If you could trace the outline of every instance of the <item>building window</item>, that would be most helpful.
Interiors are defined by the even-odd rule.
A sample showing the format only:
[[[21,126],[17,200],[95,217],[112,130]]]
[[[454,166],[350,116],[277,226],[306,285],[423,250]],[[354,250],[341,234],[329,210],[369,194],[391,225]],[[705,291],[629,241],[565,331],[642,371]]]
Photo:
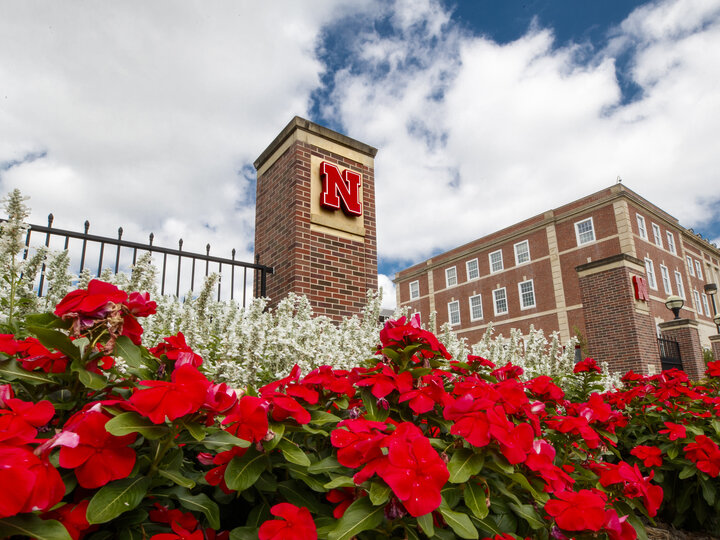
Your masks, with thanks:
[[[506,289],[504,288],[497,289],[493,291],[494,309],[496,315],[508,314],[508,306],[506,293]]]
[[[500,249],[489,254],[490,269],[491,273],[497,272],[503,270],[504,266],[503,265],[502,251]]]
[[[704,293],[702,293],[702,303],[704,311],[706,316],[709,317],[711,316],[710,311],[708,299],[707,295]]]
[[[695,260],[696,273],[698,278],[702,280],[703,279],[702,268],[701,262],[699,260]]]
[[[575,223],[575,228],[577,243],[579,245],[581,245],[592,242],[595,240],[594,230],[592,218],[588,218],[588,219]]]
[[[473,280],[479,278],[479,268],[477,258],[466,262],[467,278],[469,280]]]
[[[534,291],[533,279],[528,281],[520,282],[518,285],[519,294],[521,309],[527,309],[532,308],[536,306]]]
[[[475,321],[479,320],[483,318],[482,301],[481,295],[474,295],[476,296],[471,296],[469,300],[471,321]]]
[[[516,265],[524,264],[530,261],[529,242],[527,240],[514,244],[515,259]]]
[[[691,276],[695,276],[693,262],[692,258],[690,256],[686,256],[687,265],[688,267],[688,271]]]
[[[452,325],[456,325],[460,324],[460,314],[459,301],[456,300],[449,303],[448,304],[449,323]]]
[[[657,224],[653,223],[651,225],[653,231],[654,243],[657,245],[662,248],[663,246],[660,227]]]
[[[669,251],[674,254],[677,254],[675,244],[674,235],[669,231],[667,231],[666,234],[668,246]]]
[[[420,295],[419,282],[418,280],[410,282],[409,286],[410,294],[410,299],[413,300],[419,298]]]
[[[693,290],[693,294],[695,305],[695,309],[697,313],[698,314],[702,314],[700,299],[700,296],[698,290],[694,289],[696,290]]]
[[[639,234],[641,238],[647,240],[647,232],[646,228],[645,219],[644,217],[638,214],[636,214],[638,229]]]
[[[686,299],[681,273],[678,271],[674,271],[675,277],[678,294],[681,298]]]
[[[451,287],[457,285],[457,272],[455,266],[445,269],[446,281],[446,287]]]
[[[652,260],[645,258],[645,264],[646,272],[648,283],[648,285],[651,289],[658,290],[656,278],[654,270],[654,266]]]
[[[672,290],[670,278],[668,269],[666,266],[661,264],[660,266],[661,272],[661,276],[665,292],[669,295],[672,295]]]

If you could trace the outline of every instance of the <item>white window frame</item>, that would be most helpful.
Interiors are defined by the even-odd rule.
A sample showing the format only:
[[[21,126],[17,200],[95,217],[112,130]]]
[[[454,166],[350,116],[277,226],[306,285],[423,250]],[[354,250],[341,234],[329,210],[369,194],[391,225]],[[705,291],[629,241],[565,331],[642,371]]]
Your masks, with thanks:
[[[458,300],[455,300],[448,303],[448,321],[451,326],[456,326],[461,324],[460,309],[460,305]],[[456,322],[453,321],[453,317],[455,314],[457,318]]]
[[[693,289],[693,294],[695,305],[695,310],[698,315],[702,314],[702,310],[701,306],[700,297],[699,293],[697,289]]]
[[[479,266],[478,259],[476,258],[466,262],[466,267],[467,277],[468,281],[478,279],[480,275],[479,270]],[[474,270],[475,276],[472,276],[471,265],[474,262]]]
[[[594,230],[594,225],[592,217],[590,217],[574,223],[575,232],[576,236],[576,241],[578,246],[588,244],[596,241],[596,238]],[[590,230],[586,231],[580,232],[579,227],[583,224],[589,222],[590,224]],[[587,234],[591,232],[592,238],[587,240],[581,241],[581,235]]]
[[[481,294],[471,296],[469,299],[470,317],[471,322],[482,320],[484,315],[483,311],[482,302],[482,298]],[[480,313],[479,317],[475,317],[474,312],[476,306],[473,305],[473,299],[477,299],[479,307]]]
[[[645,258],[644,261],[645,261],[646,275],[648,279],[648,286],[654,290],[658,290],[657,281],[655,273],[653,261],[649,258]]]
[[[497,250],[488,254],[489,261],[490,273],[495,273],[503,270],[504,268],[502,250]],[[493,255],[499,254],[499,268],[494,268]]]
[[[536,307],[536,297],[534,289],[534,284],[532,279],[521,282],[518,283],[518,290],[521,310],[531,309]],[[532,304],[528,304],[526,305],[524,300],[522,286],[523,285],[528,283],[530,283],[532,296]]]
[[[660,226],[654,223],[650,223],[653,231],[653,235],[654,243],[658,246],[662,248],[663,248],[663,245]]]
[[[693,260],[688,254],[686,257],[686,260],[689,274],[694,277],[695,275],[694,269]]]
[[[645,218],[639,214],[636,213],[636,219],[638,227],[639,236],[644,239],[647,240],[648,238]]]
[[[493,296],[493,300],[494,312],[496,316],[501,315],[507,314],[509,312],[509,308],[506,287],[502,287],[492,291]],[[503,294],[503,299],[505,303],[505,311],[498,311],[498,300],[497,295],[501,290]]]
[[[419,298],[420,296],[420,291],[419,280],[416,280],[409,283],[409,288],[410,300],[414,300]],[[416,288],[415,293],[414,290],[414,285]]]
[[[673,254],[677,254],[676,248],[675,245],[675,239],[673,233],[670,231],[666,231],[666,234],[668,246],[668,250]]]
[[[447,288],[455,286],[458,284],[457,274],[457,270],[455,266],[451,266],[453,267],[446,268],[445,271],[446,286]]]
[[[514,244],[514,248],[515,262],[516,266],[529,263],[531,260],[529,245],[529,240],[525,240]],[[518,248],[523,245],[527,246],[526,247],[526,251],[527,259],[523,261],[519,260],[521,253],[519,254]]]
[[[661,278],[663,282],[664,289],[666,294],[672,295],[672,287],[668,267],[663,264],[660,265],[661,274]]]
[[[686,297],[681,272],[680,272],[676,270],[674,273],[675,275],[675,279],[678,292],[678,296],[679,296],[684,299],[686,299]]]
[[[696,259],[695,262],[696,270],[696,274],[698,278],[698,279],[703,280],[702,265],[700,261]]]
[[[703,293],[701,293],[702,303],[705,314],[707,317],[711,317],[709,303],[707,294]]]

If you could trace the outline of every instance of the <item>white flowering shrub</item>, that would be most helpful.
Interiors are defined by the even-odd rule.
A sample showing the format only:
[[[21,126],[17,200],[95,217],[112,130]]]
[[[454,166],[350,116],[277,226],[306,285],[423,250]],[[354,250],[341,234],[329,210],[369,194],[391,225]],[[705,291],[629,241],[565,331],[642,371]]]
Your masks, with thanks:
[[[157,289],[157,270],[147,252],[138,259],[130,274],[105,269],[100,277],[126,291],[149,292],[158,305],[156,313],[145,320],[143,346],[156,346],[165,337],[182,332],[190,346],[205,359],[203,367],[210,377],[239,388],[249,385],[257,386],[284,376],[297,363],[305,373],[322,365],[330,365],[337,369],[350,369],[375,354],[380,327],[381,296],[368,290],[367,303],[361,314],[335,323],[326,317],[314,316],[307,297],[291,294],[272,309],[267,309],[267,299],[254,299],[244,308],[234,302],[214,300],[213,295],[219,276],[209,275],[200,291],[187,293],[183,299],[172,296],[159,296]],[[14,320],[33,311],[50,310],[73,288],[86,288],[93,276],[87,268],[77,276],[69,272],[69,257],[67,251],[53,252],[40,248],[24,257],[28,211],[21,193],[16,189],[5,198],[5,208],[8,218],[0,227],[0,323],[11,329]],[[572,376],[576,337],[561,345],[556,331],[547,339],[542,331],[532,328],[526,337],[517,330],[511,330],[509,337],[494,336],[491,324],[480,342],[470,345],[444,324],[438,337],[453,357],[464,361],[469,353],[487,358],[500,367],[510,362],[523,368],[527,379],[548,374],[567,389],[577,378]],[[43,263],[46,286],[46,295],[39,299],[33,286]],[[619,385],[619,374],[608,374],[607,365],[603,365],[603,386],[608,389]],[[432,312],[428,320],[428,328],[435,328],[436,314]],[[406,308],[395,311],[395,319],[407,314]]]

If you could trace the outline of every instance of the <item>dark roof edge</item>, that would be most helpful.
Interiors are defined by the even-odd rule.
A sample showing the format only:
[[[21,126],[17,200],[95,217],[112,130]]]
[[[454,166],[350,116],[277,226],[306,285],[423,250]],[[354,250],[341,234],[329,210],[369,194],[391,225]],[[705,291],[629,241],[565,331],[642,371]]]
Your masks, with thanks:
[[[354,150],[374,158],[378,150],[371,146],[298,116],[295,116],[254,162],[254,166],[256,170],[260,168],[296,129],[301,129],[319,136],[336,143],[341,144]]]

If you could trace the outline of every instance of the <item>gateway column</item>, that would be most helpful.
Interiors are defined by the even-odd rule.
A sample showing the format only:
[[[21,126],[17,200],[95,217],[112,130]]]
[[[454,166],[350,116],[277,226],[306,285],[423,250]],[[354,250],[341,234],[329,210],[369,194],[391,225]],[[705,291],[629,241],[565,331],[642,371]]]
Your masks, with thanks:
[[[267,277],[267,292],[271,305],[275,305],[290,292],[307,295],[316,315],[324,315],[336,320],[358,313],[365,304],[367,289],[377,290],[377,259],[374,180],[374,158],[377,152],[375,148],[296,116],[266,149],[254,163],[257,173],[255,251],[261,263],[274,268],[274,273]]]

